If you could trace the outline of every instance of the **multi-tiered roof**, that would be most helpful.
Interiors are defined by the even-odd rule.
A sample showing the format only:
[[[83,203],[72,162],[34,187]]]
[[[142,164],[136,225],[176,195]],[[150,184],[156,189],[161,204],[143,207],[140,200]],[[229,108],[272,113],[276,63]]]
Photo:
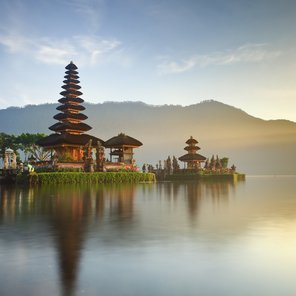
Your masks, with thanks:
[[[60,94],[64,97],[58,100],[61,104],[56,109],[61,112],[55,115],[53,118],[59,121],[48,128],[56,133],[44,138],[37,143],[41,146],[48,147],[53,147],[63,145],[86,145],[91,138],[95,142],[99,141],[104,144],[102,140],[84,133],[90,130],[90,126],[82,122],[89,117],[80,112],[85,110],[85,107],[80,104],[85,101],[79,97],[82,95],[80,83],[77,68],[77,66],[72,62],[66,66],[64,85],[62,86],[63,90]]]
[[[78,90],[81,88],[79,84],[80,83],[76,65],[72,62],[66,66],[67,71],[65,76],[64,85],[61,87],[65,90],[60,93],[63,97],[59,101],[62,105],[58,106],[57,109],[62,112],[57,114],[53,118],[59,121],[59,122],[49,127],[50,130],[61,133],[67,133],[79,135],[92,128],[88,125],[81,122],[89,117],[79,112],[85,110],[85,108],[79,104],[85,101],[79,97],[83,94]]]
[[[188,153],[180,157],[179,158],[180,161],[187,162],[188,169],[189,168],[193,168],[200,165],[199,164],[199,163],[205,161],[206,159],[207,158],[197,153],[198,149],[199,150],[201,149],[197,146],[196,146],[198,143],[197,139],[196,141],[192,136],[186,141],[186,144],[189,144],[183,149],[189,152]]]

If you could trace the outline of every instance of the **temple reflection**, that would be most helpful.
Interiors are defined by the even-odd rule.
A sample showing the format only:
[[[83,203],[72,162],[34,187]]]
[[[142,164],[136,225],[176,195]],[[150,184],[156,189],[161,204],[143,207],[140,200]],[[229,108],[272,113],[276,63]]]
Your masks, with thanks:
[[[143,240],[153,238],[154,234],[148,232],[144,234],[139,233],[138,223],[135,218],[138,210],[145,211],[145,208],[136,209],[135,196],[145,199],[145,196],[152,197],[155,189],[157,198],[164,199],[170,206],[180,202],[187,207],[188,217],[193,220],[198,216],[202,204],[210,201],[214,205],[227,203],[231,192],[235,190],[236,184],[230,181],[216,182],[202,181],[204,182],[188,182],[184,183],[172,182],[166,182],[155,185],[149,184],[134,185],[130,184],[100,185],[70,185],[30,187],[19,188],[15,187],[0,187],[0,223],[21,225],[20,229],[30,228],[30,223],[35,225],[36,229],[32,235],[40,235],[45,224],[49,229],[49,236],[55,246],[60,277],[62,295],[73,295],[76,287],[81,257],[89,233],[99,238],[98,247],[104,244],[119,245],[126,241],[127,236],[131,234],[131,230],[138,234],[138,239]],[[144,220],[146,224],[151,222]],[[142,189],[138,192],[136,188]]]
[[[177,283],[180,288],[176,293],[180,296],[186,287],[188,274],[192,275],[193,290],[189,287],[185,292],[197,291],[204,281],[211,285],[213,272],[219,277],[227,266],[233,268],[231,278],[242,268],[248,267],[255,253],[264,257],[265,263],[277,258],[277,263],[282,262],[281,247],[285,249],[285,260],[290,263],[296,242],[293,236],[295,229],[295,177],[248,177],[246,182],[235,183],[230,181],[174,182],[160,182],[153,184],[139,184],[48,186],[18,188],[0,186],[0,256],[2,268],[1,279],[1,295],[93,295],[97,293],[117,295],[124,291],[131,295],[140,295],[146,285],[148,293],[151,286],[158,279],[158,285],[163,285],[163,279],[169,282],[176,280],[178,276],[183,276],[184,281]],[[281,242],[280,248],[275,247],[269,255],[265,257],[269,245],[276,245],[275,242]],[[204,276],[196,285],[196,274]],[[242,280],[250,276],[249,272],[242,275]],[[283,261],[282,270],[286,267],[287,262]],[[260,274],[269,270],[268,265]],[[243,259],[245,264],[238,265]],[[174,289],[169,294],[176,294]],[[257,273],[253,279],[257,281]],[[221,266],[217,269],[219,261]]]
[[[41,215],[44,222],[48,224],[56,247],[62,291],[62,295],[73,295],[79,270],[79,264],[88,228],[94,223],[102,223],[106,215],[111,219],[118,221],[117,226],[121,227],[125,222],[132,221],[133,217],[134,185],[126,185],[118,186],[114,185],[104,186],[67,186],[44,186],[32,188],[0,187],[0,223],[14,222],[18,219],[30,219],[37,215]]]
[[[227,180],[216,181],[206,180],[198,180],[200,181],[176,182],[166,182],[157,190],[164,191],[163,197],[164,195],[166,199],[172,199],[176,200],[178,198],[185,198],[187,203],[189,216],[193,218],[197,216],[201,205],[203,200],[206,201],[211,200],[213,206],[227,203],[231,192],[234,192],[236,185],[240,182],[244,182],[244,180],[239,181]]]

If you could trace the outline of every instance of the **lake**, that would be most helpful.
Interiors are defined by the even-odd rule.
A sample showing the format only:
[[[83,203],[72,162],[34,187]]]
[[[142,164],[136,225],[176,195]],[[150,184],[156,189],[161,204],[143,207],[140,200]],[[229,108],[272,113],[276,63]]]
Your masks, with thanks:
[[[296,176],[247,176],[246,181],[235,182],[198,182],[176,183],[102,185],[92,186],[46,186],[31,188],[0,187],[0,296],[27,295],[89,295],[118,296],[133,295],[171,296],[222,295],[269,295],[296,296]]]

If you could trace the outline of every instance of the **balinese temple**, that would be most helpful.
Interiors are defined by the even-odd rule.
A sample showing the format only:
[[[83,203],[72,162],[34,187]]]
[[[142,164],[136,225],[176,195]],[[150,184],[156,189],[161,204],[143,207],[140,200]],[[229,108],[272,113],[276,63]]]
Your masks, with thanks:
[[[196,146],[198,143],[197,139],[196,141],[192,136],[186,141],[187,146],[184,148],[188,153],[180,157],[179,158],[180,161],[187,163],[187,169],[197,169],[201,167],[201,163],[205,161],[206,159],[207,158],[197,153],[198,149],[199,150],[201,149],[197,146]]]
[[[104,146],[104,142],[100,139],[85,133],[92,128],[88,125],[82,122],[89,117],[80,112],[85,110],[85,106],[80,105],[85,101],[79,97],[82,95],[81,88],[78,74],[77,67],[72,61],[71,63],[65,67],[67,71],[65,72],[63,90],[60,94],[63,96],[59,101],[60,105],[56,109],[61,112],[52,117],[59,121],[48,128],[54,133],[40,140],[37,144],[45,148],[54,150],[58,159],[62,162],[62,160],[78,162],[82,162],[84,154],[84,146],[92,140],[92,145],[97,145],[98,141]]]
[[[140,141],[136,139],[124,134],[125,133],[121,133],[117,136],[113,137],[105,142],[104,147],[110,149],[110,162],[114,163],[121,163],[127,165],[132,165],[134,164],[133,155],[133,149],[139,147],[143,145]]]

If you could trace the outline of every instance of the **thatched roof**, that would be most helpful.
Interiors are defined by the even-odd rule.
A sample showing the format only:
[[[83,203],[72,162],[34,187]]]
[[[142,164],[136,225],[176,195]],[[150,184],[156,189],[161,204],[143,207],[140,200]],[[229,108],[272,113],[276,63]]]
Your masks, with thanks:
[[[90,141],[88,140],[92,140],[92,145],[96,145],[99,140],[103,146],[104,145],[104,141],[96,137],[86,134],[79,135],[65,134],[56,134],[56,133],[48,136],[39,140],[36,144],[41,146],[44,147],[50,147],[58,145],[66,144],[71,145],[77,145],[84,146]]]
[[[81,105],[73,105],[65,103],[66,104],[60,105],[56,108],[56,109],[60,111],[67,112],[68,110],[72,110],[81,111],[85,110],[85,107]]]
[[[193,150],[198,151],[196,150],[200,150],[200,147],[196,146],[187,146],[183,149],[187,151]]]
[[[206,159],[207,158],[199,154],[186,154],[178,158],[181,161],[187,162],[190,161],[205,161]]]
[[[70,83],[66,82],[68,83],[62,86],[62,88],[66,90],[72,89],[76,90],[81,89],[81,86],[77,84]]]
[[[72,78],[74,77],[67,75],[69,77],[66,77],[66,80],[63,80],[63,83],[67,84],[71,83],[69,84],[78,84],[81,82],[79,80],[75,79]]]
[[[66,79],[72,79],[77,80],[79,78],[78,73],[77,71],[71,71],[71,73],[70,75],[70,71],[66,71],[65,73],[67,74],[63,77]]]
[[[199,142],[196,140],[191,136],[186,142],[186,144],[196,144]]]
[[[61,131],[70,130],[83,131],[87,131],[93,128],[90,127],[90,126],[84,123],[78,123],[76,124],[70,123],[59,122],[49,127],[50,130],[58,132]]]
[[[77,103],[79,104],[84,102],[84,100],[78,97],[74,98],[73,97],[71,98],[69,97],[67,98],[64,97],[60,99],[57,101],[63,104],[64,104],[68,103],[71,104],[71,102]]]
[[[84,120],[88,118],[87,116],[81,113],[60,113],[56,114],[53,118],[61,121],[67,119]]]
[[[124,134],[125,133],[121,133],[117,136],[113,137],[105,142],[105,146],[106,148],[117,147],[127,146],[134,147],[138,147],[143,145],[141,142],[136,139]]]
[[[68,70],[74,70],[79,69],[77,67],[73,62],[72,60],[70,63],[71,64],[68,64],[65,68]]]
[[[60,92],[61,95],[66,97],[74,95],[72,96],[78,96],[82,95],[82,92],[72,89],[70,90]]]

